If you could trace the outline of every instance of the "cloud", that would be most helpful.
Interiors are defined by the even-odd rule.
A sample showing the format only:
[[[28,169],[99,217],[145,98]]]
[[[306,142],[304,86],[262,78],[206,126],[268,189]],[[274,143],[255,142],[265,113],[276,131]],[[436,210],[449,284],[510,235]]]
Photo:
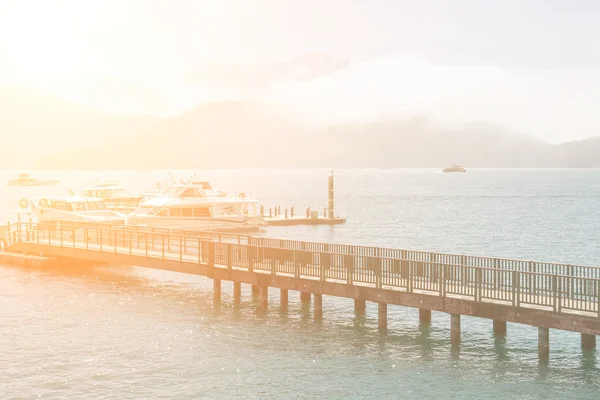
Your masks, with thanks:
[[[478,121],[502,125],[511,129],[553,142],[557,142],[594,136],[600,133],[600,113],[596,113],[596,105],[600,103],[600,70],[591,68],[560,70],[504,69],[491,66],[469,66],[433,64],[416,58],[390,57],[355,63],[346,68],[303,82],[291,81],[272,87],[265,99],[272,105],[288,111],[313,123],[328,123],[371,120],[388,116],[401,117],[422,116],[435,118],[448,123],[460,123]]]

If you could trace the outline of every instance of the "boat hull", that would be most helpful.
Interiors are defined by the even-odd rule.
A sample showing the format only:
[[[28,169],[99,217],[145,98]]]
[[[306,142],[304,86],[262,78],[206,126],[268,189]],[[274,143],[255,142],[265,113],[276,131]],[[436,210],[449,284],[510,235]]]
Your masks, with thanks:
[[[190,218],[184,217],[139,216],[132,216],[128,218],[128,225],[135,225],[158,228],[181,230],[208,231],[231,232],[247,232],[258,231],[267,225],[265,220],[262,217],[256,216],[209,217],[205,218],[199,217],[194,217]]]

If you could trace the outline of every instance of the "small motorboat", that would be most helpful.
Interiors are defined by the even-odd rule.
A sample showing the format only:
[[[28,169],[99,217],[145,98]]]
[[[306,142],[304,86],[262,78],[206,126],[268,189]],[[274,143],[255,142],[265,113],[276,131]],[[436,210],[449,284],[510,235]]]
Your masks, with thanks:
[[[467,171],[465,168],[459,165],[454,165],[451,167],[449,167],[442,170],[442,172],[447,173],[466,173]]]

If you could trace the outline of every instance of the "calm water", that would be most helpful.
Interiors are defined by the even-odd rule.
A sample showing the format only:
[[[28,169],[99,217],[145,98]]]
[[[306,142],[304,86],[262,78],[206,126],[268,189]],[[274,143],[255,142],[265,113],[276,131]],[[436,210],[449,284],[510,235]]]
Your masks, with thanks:
[[[203,278],[125,266],[74,271],[39,270],[0,265],[0,399],[59,399],[89,398],[114,399],[278,398],[527,399],[591,399],[600,397],[600,369],[596,352],[581,353],[579,334],[551,330],[551,359],[547,365],[537,360],[537,329],[509,323],[507,337],[494,338],[490,321],[463,317],[462,342],[458,350],[450,348],[449,316],[435,312],[430,327],[420,327],[416,310],[390,306],[388,334],[378,332],[375,305],[369,305],[366,316],[355,317],[351,300],[325,297],[323,323],[314,323],[310,309],[301,307],[298,294],[291,292],[289,312],[283,316],[278,307],[278,291],[271,291],[269,311],[259,311],[244,286],[241,306],[233,306],[231,284],[224,283],[222,304],[212,304],[212,283]],[[600,230],[600,170],[473,170],[466,174],[445,175],[431,170],[336,170],[336,211],[349,217],[346,226],[271,228],[263,234],[268,236],[480,254],[600,265],[597,237]],[[309,206],[320,209],[327,205],[326,170],[258,170],[250,171],[195,171],[229,194],[242,191],[260,198],[265,205],[295,206],[300,211]],[[97,178],[118,179],[132,191],[146,190],[167,177],[166,172],[115,171],[111,172],[38,173],[37,178],[61,177],[61,184],[51,188],[0,187],[0,220],[13,220],[19,198],[34,194],[65,194]],[[10,172],[0,172],[0,183],[10,179]],[[186,179],[190,173],[179,171],[176,176]]]

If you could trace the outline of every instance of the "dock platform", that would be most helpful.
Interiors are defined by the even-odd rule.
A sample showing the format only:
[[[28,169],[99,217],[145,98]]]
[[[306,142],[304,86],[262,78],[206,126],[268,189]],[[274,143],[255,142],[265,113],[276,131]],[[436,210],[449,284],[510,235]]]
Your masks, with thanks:
[[[308,225],[337,225],[346,223],[346,218],[341,217],[331,218],[319,217],[315,218],[300,216],[286,217],[282,215],[279,215],[274,217],[265,217],[268,226],[285,226]]]

